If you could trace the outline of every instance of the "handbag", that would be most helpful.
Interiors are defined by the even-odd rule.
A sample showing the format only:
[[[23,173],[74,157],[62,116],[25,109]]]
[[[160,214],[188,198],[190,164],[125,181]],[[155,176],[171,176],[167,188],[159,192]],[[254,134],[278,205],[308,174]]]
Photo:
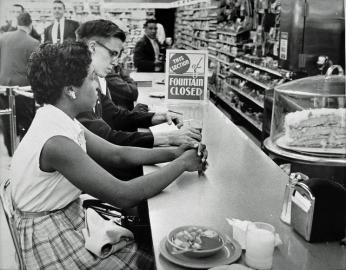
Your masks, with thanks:
[[[152,244],[150,225],[148,221],[144,218],[142,218],[136,215],[131,215],[127,214],[125,209],[121,209],[113,206],[100,200],[96,199],[87,199],[83,201],[83,208],[87,209],[90,208],[96,211],[103,219],[107,220],[111,220],[118,225],[123,227],[129,230],[133,233],[135,241],[140,243],[142,242]]]

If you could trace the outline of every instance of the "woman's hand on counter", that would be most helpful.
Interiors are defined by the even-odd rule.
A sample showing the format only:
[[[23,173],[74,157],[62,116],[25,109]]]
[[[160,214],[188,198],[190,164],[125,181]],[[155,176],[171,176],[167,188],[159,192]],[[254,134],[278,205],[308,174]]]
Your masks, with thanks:
[[[207,162],[208,152],[205,145],[201,143],[193,143],[195,144],[189,143],[191,144],[184,144],[176,149],[178,157],[179,155],[178,159],[183,160],[183,163],[186,171],[190,171],[191,172],[195,171],[202,172],[206,170],[207,166]]]

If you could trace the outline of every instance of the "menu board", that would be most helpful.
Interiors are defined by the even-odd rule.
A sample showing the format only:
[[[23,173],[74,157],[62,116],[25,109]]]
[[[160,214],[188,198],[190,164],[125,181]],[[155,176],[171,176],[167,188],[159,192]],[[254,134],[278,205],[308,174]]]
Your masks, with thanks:
[[[175,101],[180,102],[184,101],[195,102],[207,101],[208,65],[208,52],[205,50],[167,50],[166,55],[166,76],[165,81],[167,102],[171,102]]]

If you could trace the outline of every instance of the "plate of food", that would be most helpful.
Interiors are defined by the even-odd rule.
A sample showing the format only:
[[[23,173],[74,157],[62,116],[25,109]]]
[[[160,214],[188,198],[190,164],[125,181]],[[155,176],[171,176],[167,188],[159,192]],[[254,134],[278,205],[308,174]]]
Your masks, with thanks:
[[[191,256],[191,253],[186,252],[182,252],[182,250],[178,249],[171,245],[172,240],[168,241],[168,236],[163,238],[160,243],[159,248],[161,256],[172,263],[185,267],[195,269],[203,269],[210,268],[222,265],[227,265],[232,263],[236,261],[241,257],[242,251],[241,247],[237,241],[231,238],[227,238],[226,241],[224,236],[212,229],[208,228],[208,230],[212,230],[218,234],[217,238],[221,236],[223,240],[223,244],[217,244],[217,251],[210,255],[200,257],[199,254],[195,257],[196,253]],[[199,227],[201,226],[183,226],[185,227],[184,231],[188,227]],[[207,249],[213,249],[208,242]],[[177,228],[175,231],[178,233],[181,230]],[[202,243],[202,250],[204,246]],[[202,227],[204,229],[207,227]],[[219,245],[221,247],[219,250]]]
[[[170,245],[174,253],[179,254],[183,254],[186,256],[198,258],[210,256],[216,253],[222,249],[226,241],[222,234],[211,228],[202,226],[182,226],[173,230],[168,234],[167,239],[168,244]]]

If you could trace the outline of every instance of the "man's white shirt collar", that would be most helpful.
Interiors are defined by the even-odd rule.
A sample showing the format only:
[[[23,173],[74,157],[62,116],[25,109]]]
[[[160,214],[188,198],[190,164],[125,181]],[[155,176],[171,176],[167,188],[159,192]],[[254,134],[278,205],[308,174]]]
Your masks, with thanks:
[[[98,76],[101,93],[104,95],[107,95],[107,88],[106,84],[107,86],[106,79],[104,77],[100,77]]]
[[[65,21],[65,17],[62,17],[59,22],[56,19],[54,22],[52,30],[52,40],[53,44],[57,43],[57,35],[58,25],[60,21],[60,42],[61,44],[64,40],[64,31]]]

